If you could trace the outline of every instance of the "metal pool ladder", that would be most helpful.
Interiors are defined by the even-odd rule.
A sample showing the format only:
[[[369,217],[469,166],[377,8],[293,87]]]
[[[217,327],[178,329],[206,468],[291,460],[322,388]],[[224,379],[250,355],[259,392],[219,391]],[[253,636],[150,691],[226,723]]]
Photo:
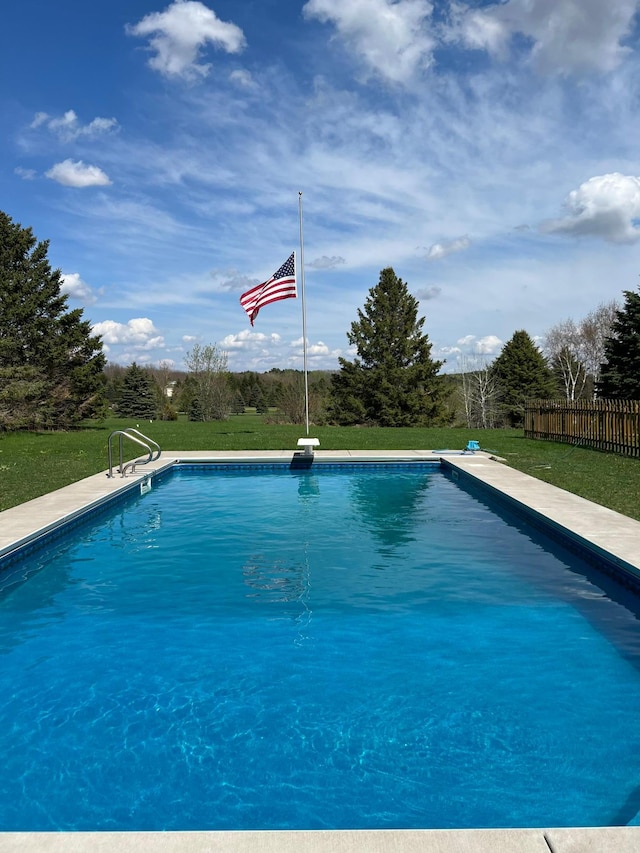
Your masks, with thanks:
[[[127,428],[122,430],[116,430],[111,433],[108,440],[108,452],[109,472],[107,476],[110,478],[114,478],[113,469],[112,439],[117,435],[119,438],[119,465],[117,470],[123,478],[130,469],[134,474],[136,465],[143,465],[157,460],[161,454],[161,448],[155,441],[146,436],[138,430],[133,428]],[[125,437],[129,439],[145,449],[149,456],[145,459],[136,459],[123,465],[123,445]]]

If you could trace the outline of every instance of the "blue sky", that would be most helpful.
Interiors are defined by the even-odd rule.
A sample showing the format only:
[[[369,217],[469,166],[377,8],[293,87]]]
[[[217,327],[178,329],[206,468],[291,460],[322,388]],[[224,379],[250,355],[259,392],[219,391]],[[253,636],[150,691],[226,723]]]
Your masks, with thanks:
[[[50,262],[62,271],[72,307],[80,306],[104,340],[109,360],[123,364],[171,362],[178,368],[193,343],[214,343],[229,353],[230,370],[302,367],[301,300],[288,300],[263,308],[252,329],[238,302],[241,292],[270,276],[299,245],[298,192],[303,192],[309,367],[334,369],[339,355],[350,357],[346,333],[383,267],[392,266],[417,298],[435,354],[453,371],[461,358],[495,355],[518,328],[540,339],[551,326],[568,318],[578,319],[637,285],[640,269],[640,59],[636,0],[524,0],[453,2],[421,0],[162,0],[23,0],[3,6],[0,36],[0,209],[50,243]]]

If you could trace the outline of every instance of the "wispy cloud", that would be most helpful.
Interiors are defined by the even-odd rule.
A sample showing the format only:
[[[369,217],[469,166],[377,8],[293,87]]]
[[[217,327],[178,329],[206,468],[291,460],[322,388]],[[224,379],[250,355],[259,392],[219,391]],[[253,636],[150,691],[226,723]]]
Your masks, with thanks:
[[[59,117],[52,117],[43,111],[36,114],[30,126],[33,130],[43,125],[65,142],[73,141],[81,137],[96,137],[117,130],[119,126],[116,118],[105,118],[97,117],[85,125],[81,124],[74,110],[69,110]]]
[[[257,89],[258,85],[250,72],[245,69],[236,69],[229,74],[230,81],[240,87],[246,89]]]
[[[210,274],[216,290],[229,291],[236,293],[241,293],[260,283],[259,279],[255,279],[242,274],[235,269],[225,270],[221,270],[213,269]]]
[[[427,301],[429,300],[436,299],[442,292],[442,288],[438,286],[432,286],[427,288],[423,288],[417,291],[416,290],[416,295],[419,300],[423,300]]]
[[[308,263],[309,268],[321,270],[334,269],[337,267],[346,263],[345,259],[339,256],[334,256],[330,257],[322,256]]]
[[[433,261],[442,259],[451,254],[465,250],[470,247],[471,242],[467,236],[462,237],[447,241],[437,242],[431,245],[427,253],[427,260]]]
[[[16,167],[13,172],[24,180],[34,180],[37,176],[37,172],[33,169],[20,167]]]

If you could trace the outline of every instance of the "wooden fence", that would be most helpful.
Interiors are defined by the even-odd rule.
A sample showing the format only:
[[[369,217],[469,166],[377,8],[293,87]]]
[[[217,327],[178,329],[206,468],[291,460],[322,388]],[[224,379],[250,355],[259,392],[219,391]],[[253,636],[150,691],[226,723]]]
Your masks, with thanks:
[[[640,401],[634,400],[539,400],[528,400],[525,407],[524,429],[526,438],[543,439],[577,444],[640,458]]]

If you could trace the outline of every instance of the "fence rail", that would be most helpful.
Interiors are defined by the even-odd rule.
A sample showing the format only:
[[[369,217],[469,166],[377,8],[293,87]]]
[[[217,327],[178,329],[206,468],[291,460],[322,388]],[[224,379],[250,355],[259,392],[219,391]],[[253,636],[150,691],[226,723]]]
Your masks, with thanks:
[[[571,443],[640,458],[640,400],[596,400],[592,401],[544,400],[527,400],[525,408],[524,428],[525,437]]]

